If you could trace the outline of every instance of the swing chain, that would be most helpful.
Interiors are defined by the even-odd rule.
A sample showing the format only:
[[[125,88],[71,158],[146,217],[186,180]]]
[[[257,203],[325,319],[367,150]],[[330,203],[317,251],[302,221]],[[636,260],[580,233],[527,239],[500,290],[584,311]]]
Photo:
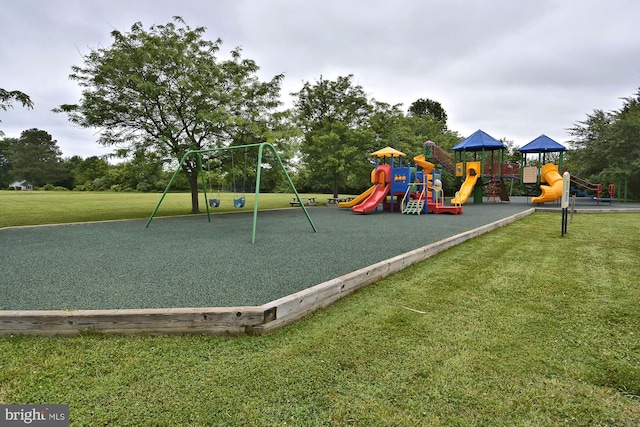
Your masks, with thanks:
[[[209,199],[209,203],[210,207],[215,208],[219,207],[221,198],[220,197],[220,184],[218,181],[218,191],[217,198],[211,198]],[[210,164],[212,160],[213,159],[208,159],[207,164],[208,179],[209,185],[211,191],[210,195],[213,191],[213,187],[211,181],[211,175]]]

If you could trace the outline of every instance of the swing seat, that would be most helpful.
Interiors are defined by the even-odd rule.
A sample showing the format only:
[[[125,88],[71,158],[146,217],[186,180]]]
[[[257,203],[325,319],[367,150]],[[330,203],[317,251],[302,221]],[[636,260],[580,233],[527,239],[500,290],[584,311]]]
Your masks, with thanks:
[[[211,208],[216,208],[220,206],[220,199],[209,199],[209,204]]]
[[[234,207],[237,208],[241,208],[245,206],[245,197],[241,197],[239,198],[234,198]]]

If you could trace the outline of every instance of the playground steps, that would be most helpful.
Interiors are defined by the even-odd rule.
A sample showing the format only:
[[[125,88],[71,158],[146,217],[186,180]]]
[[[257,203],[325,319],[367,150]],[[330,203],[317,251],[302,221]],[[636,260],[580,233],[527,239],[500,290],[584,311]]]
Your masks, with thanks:
[[[445,150],[438,146],[434,146],[433,156],[434,160],[435,160],[439,163],[447,170],[451,173],[455,175],[455,163],[454,157]]]
[[[412,200],[408,202],[403,211],[403,214],[418,214],[418,215],[422,212],[424,205],[424,200]]]

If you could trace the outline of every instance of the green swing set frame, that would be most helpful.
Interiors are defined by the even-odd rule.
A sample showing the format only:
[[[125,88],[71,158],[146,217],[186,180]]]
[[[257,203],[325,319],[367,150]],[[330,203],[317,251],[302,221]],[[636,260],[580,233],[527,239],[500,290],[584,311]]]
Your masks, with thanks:
[[[190,150],[183,155],[177,168],[172,176],[159,201],[146,223],[145,228],[148,228],[175,179],[187,159],[192,156],[196,156],[198,169],[202,182],[203,189],[208,221],[211,222],[211,215],[206,188],[205,174],[202,165],[202,154],[211,152],[232,150],[253,148],[257,147],[258,149],[255,188],[255,199],[253,211],[252,243],[255,243],[259,202],[260,184],[263,153],[265,148],[271,150],[299,203],[304,212],[306,217],[314,232],[318,232],[289,175],[286,170],[282,161],[274,146],[266,142],[261,143],[242,145],[208,149],[196,150]]]

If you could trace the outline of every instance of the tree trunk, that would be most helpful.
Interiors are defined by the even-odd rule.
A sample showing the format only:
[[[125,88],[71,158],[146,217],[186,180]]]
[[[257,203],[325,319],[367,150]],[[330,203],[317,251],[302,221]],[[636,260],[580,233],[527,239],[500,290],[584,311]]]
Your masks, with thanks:
[[[339,179],[340,175],[338,173],[334,173],[333,176],[333,184],[332,182],[333,196],[334,198],[338,198],[339,186]]]
[[[189,182],[191,191],[191,198],[192,208],[191,213],[196,214],[200,213],[199,208],[199,203],[198,180],[198,172],[192,172],[187,174],[187,178]]]

